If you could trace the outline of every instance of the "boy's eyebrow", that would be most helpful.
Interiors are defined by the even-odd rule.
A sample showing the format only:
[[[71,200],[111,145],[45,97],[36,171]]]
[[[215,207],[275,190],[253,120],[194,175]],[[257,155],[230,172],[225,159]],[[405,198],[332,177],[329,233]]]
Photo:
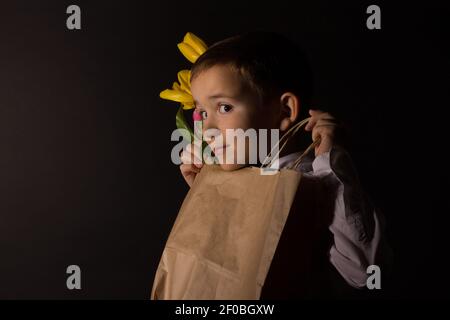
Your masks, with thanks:
[[[207,98],[209,99],[212,100],[210,99],[226,98],[235,98],[232,96],[227,95],[223,94],[219,94],[221,93],[213,95],[212,95]]]
[[[220,94],[215,94],[208,97],[209,100],[223,98],[228,98],[235,99],[235,97],[233,96],[223,94],[219,93]],[[194,105],[197,105],[198,103],[198,101],[194,99]]]

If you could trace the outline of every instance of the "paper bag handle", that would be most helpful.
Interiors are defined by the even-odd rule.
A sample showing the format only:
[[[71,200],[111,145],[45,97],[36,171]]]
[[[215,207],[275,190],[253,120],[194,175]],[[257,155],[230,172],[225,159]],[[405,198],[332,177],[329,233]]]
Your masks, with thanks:
[[[282,136],[269,153],[266,157],[262,163],[261,168],[263,168],[273,163],[271,162],[273,161],[267,162],[275,148],[276,148],[284,138],[285,140],[274,157],[278,157],[280,153],[287,143],[292,136],[297,133],[298,130],[307,123],[308,123],[311,118],[312,117],[308,117],[301,121],[296,124],[292,127]],[[306,150],[297,158],[293,165],[293,168],[297,168],[304,156],[309,153],[310,150],[320,143],[320,137],[310,144]]]

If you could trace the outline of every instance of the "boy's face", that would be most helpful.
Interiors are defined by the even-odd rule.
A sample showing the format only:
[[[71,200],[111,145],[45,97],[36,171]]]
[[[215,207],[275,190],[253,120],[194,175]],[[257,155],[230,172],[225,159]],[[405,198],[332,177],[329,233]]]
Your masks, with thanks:
[[[227,142],[226,129],[241,129],[245,132],[248,129],[263,129],[279,128],[276,124],[277,118],[276,112],[277,108],[265,106],[260,106],[257,95],[245,85],[244,81],[240,76],[237,71],[226,65],[215,65],[199,73],[191,82],[191,90],[195,103],[197,112],[200,113],[203,119],[203,132],[206,137],[211,137],[210,129],[219,129],[215,130],[222,135],[222,141],[214,137],[208,142],[218,159],[223,170],[235,170],[245,166],[249,163],[249,154],[250,150],[249,146],[248,139],[240,139],[234,138]],[[232,163],[228,163],[227,158],[227,152],[231,157]],[[216,148],[226,146],[222,150]],[[253,148],[251,152],[257,152]],[[238,164],[236,159],[240,159]]]

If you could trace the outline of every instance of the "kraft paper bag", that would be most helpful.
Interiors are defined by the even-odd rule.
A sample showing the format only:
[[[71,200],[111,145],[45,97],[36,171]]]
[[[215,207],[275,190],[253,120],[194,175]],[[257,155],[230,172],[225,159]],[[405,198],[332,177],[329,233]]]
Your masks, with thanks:
[[[248,167],[234,171],[224,171],[216,164],[204,166],[197,176],[182,205],[166,244],[155,277],[150,299],[190,300],[207,299],[258,299],[294,198],[301,179],[301,173],[291,169],[282,169],[271,175],[262,175],[259,167]]]

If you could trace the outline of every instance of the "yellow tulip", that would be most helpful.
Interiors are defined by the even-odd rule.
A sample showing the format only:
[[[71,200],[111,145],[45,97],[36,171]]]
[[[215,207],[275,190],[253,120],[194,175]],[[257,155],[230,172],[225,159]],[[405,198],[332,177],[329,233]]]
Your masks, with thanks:
[[[163,99],[170,100],[178,102],[185,104],[186,103],[193,104],[193,99],[191,95],[187,93],[180,90],[179,90],[166,89],[161,92],[160,93],[160,97]]]
[[[190,70],[182,70],[178,72],[178,79],[179,83],[174,82],[171,89],[167,89],[160,92],[160,97],[167,100],[171,100],[182,104],[184,110],[186,110],[194,108],[194,103],[190,88],[190,77],[191,75]],[[178,44],[178,47],[182,53],[190,62],[195,63],[199,56],[203,54],[207,49],[206,44],[199,38],[188,31],[184,37],[183,42]]]
[[[207,49],[207,47],[205,43],[199,38],[192,33],[188,32],[185,36],[182,42],[177,45],[182,54],[192,63],[195,63],[199,56],[203,54]]]
[[[180,85],[176,82],[174,82],[172,88],[174,90],[181,90],[181,89]]]
[[[190,46],[184,43],[180,43],[179,42],[178,47],[181,52],[191,63],[195,63],[195,62],[198,58],[200,55]]]
[[[200,55],[204,53],[207,49],[207,47],[203,40],[202,40],[192,33],[191,32],[187,32],[183,40],[183,42],[189,45]]]
[[[183,90],[191,94],[190,87],[190,70],[183,70],[179,72],[178,73],[178,78],[181,88],[181,90]]]
[[[195,107],[193,103],[193,102],[191,103],[183,103],[183,109],[186,110],[193,109]]]

